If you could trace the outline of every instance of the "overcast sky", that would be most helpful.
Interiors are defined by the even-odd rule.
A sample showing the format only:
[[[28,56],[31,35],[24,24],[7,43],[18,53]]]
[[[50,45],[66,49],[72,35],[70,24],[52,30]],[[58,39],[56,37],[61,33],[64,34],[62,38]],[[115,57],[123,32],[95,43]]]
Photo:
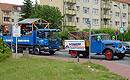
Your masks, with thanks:
[[[24,0],[0,0],[0,3],[5,3],[14,4],[23,5]],[[35,3],[35,0],[31,0],[31,1]],[[36,0],[38,1],[40,0]]]

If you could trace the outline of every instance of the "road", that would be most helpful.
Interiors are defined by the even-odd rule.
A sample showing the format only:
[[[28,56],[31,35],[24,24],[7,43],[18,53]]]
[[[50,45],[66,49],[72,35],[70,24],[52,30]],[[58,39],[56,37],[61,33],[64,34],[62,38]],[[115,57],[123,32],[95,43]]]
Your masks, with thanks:
[[[119,64],[122,65],[124,65],[130,67],[130,56],[129,58],[126,54],[126,58],[125,56],[124,59],[120,60],[115,56],[114,55],[114,60],[105,60],[105,56],[103,55],[99,55],[91,54],[91,59],[103,61],[106,61]],[[57,51],[54,55],[51,55],[48,53],[41,54],[40,56],[47,56],[60,57],[64,57],[71,58],[71,55],[67,52],[69,51],[62,50],[61,51]],[[80,54],[80,58],[84,59],[88,59],[89,58],[85,58],[81,55]]]

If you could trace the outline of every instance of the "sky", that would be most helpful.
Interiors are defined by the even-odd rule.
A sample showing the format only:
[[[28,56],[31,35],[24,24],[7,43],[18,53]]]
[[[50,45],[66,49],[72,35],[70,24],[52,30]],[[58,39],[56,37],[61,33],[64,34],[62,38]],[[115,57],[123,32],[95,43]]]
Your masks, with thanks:
[[[0,0],[0,3],[7,3],[12,4],[23,5],[24,0]],[[35,0],[30,0],[34,3],[35,3]],[[38,1],[40,0],[36,0]]]

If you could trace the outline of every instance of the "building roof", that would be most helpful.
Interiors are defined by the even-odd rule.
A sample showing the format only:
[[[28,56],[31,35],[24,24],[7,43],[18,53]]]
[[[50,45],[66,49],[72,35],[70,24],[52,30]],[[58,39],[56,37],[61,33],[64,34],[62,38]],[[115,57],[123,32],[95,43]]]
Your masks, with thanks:
[[[127,3],[129,3],[130,5],[130,0],[114,0],[117,1]]]
[[[0,3],[0,9],[2,10],[15,11],[19,11],[21,10],[17,10],[13,7],[22,7],[22,5],[9,4],[5,3]]]

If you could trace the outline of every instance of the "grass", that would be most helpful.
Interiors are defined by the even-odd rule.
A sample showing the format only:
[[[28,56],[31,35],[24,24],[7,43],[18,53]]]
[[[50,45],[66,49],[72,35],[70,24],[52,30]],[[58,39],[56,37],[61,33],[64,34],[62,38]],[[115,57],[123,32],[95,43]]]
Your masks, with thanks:
[[[97,69],[93,71],[89,69],[88,68],[88,63],[79,63],[79,68],[76,67],[76,62],[72,61],[64,61],[51,59],[45,58],[37,58],[31,57],[29,58],[22,58],[15,60],[17,59],[9,59],[5,61],[0,63],[0,80],[125,80],[124,78],[118,75],[111,72],[109,72],[109,70],[104,67],[93,63],[89,64],[91,67]]]

